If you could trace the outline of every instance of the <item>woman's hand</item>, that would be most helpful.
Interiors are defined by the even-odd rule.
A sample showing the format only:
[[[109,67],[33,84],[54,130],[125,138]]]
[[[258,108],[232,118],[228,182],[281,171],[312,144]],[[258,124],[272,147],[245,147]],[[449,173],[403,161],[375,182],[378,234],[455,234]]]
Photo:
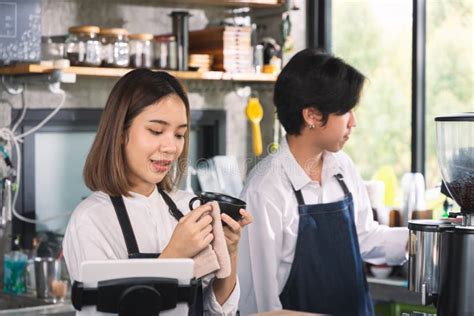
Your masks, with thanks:
[[[180,219],[174,231],[168,244],[161,254],[159,258],[192,258],[210,244],[214,237],[212,233],[212,217],[209,213],[213,210],[210,204],[204,204],[191,211]]]
[[[242,215],[242,219],[238,221],[233,220],[231,217],[226,214],[221,214],[222,221],[228,225],[223,226],[224,233],[226,240],[228,250],[230,255],[234,256],[237,254],[238,246],[240,239],[242,229],[247,225],[253,222],[253,217],[250,213],[243,209],[240,209],[240,214]]]

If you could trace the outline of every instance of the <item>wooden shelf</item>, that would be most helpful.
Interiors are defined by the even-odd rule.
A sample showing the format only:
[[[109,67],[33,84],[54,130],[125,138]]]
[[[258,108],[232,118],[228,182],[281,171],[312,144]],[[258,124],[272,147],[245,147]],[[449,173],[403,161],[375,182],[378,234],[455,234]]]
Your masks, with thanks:
[[[191,4],[208,5],[217,6],[240,7],[246,6],[250,7],[261,8],[266,8],[279,7],[283,5],[287,0],[178,0],[173,3]]]
[[[217,71],[200,72],[194,71],[171,71],[165,70],[176,77],[183,80],[221,80],[247,82],[267,82],[271,83],[276,81],[277,75],[271,74],[241,73],[232,73]],[[61,69],[64,73],[72,73],[79,76],[100,77],[120,77],[134,69],[128,68],[115,68],[93,67],[70,67]],[[55,69],[50,67],[46,67],[39,64],[16,64],[18,65],[10,66],[0,67],[0,75],[18,75],[41,74],[51,73]]]

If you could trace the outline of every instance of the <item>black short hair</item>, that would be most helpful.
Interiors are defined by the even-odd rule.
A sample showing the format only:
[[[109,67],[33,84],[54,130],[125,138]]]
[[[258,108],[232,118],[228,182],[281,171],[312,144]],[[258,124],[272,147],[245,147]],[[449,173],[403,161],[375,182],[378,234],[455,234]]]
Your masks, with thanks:
[[[276,106],[278,118],[288,134],[293,135],[300,135],[304,122],[302,112],[304,108],[312,107],[322,113],[322,123],[326,124],[330,114],[336,114],[341,115],[350,111],[357,105],[365,79],[364,75],[341,59],[328,54],[321,50],[308,48],[297,53],[281,71],[274,88],[274,105]]]

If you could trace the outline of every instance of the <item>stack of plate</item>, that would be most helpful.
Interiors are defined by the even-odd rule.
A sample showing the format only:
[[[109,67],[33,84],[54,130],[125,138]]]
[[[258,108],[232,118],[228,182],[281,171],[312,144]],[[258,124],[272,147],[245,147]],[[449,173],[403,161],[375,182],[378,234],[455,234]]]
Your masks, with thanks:
[[[213,56],[213,70],[232,72],[253,72],[253,49],[251,43],[251,28],[238,26],[223,26],[194,31],[189,32],[189,50],[191,54],[209,54]]]
[[[204,71],[210,71],[213,61],[213,56],[209,54],[190,54],[189,57],[188,65],[191,70]]]

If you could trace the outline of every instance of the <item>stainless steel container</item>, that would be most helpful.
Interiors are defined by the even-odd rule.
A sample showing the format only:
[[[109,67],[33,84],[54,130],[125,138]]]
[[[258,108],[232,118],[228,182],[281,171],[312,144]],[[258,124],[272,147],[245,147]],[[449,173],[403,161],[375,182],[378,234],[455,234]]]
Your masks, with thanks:
[[[438,316],[474,316],[474,226],[456,226],[455,228],[443,233],[441,239],[442,249],[440,277],[439,292],[437,303],[437,312]]]
[[[43,299],[47,301],[54,302],[55,300],[52,289],[52,282],[55,277],[56,271],[58,271],[58,266],[61,262],[50,257],[36,257],[34,260],[35,273],[36,289],[38,298]]]
[[[441,244],[441,233],[453,227],[449,222],[438,220],[412,220],[408,222],[408,227],[410,231],[409,240],[409,263],[408,280],[409,290],[421,293],[422,299],[422,303],[426,305],[433,302],[433,297],[439,293],[440,258]]]

